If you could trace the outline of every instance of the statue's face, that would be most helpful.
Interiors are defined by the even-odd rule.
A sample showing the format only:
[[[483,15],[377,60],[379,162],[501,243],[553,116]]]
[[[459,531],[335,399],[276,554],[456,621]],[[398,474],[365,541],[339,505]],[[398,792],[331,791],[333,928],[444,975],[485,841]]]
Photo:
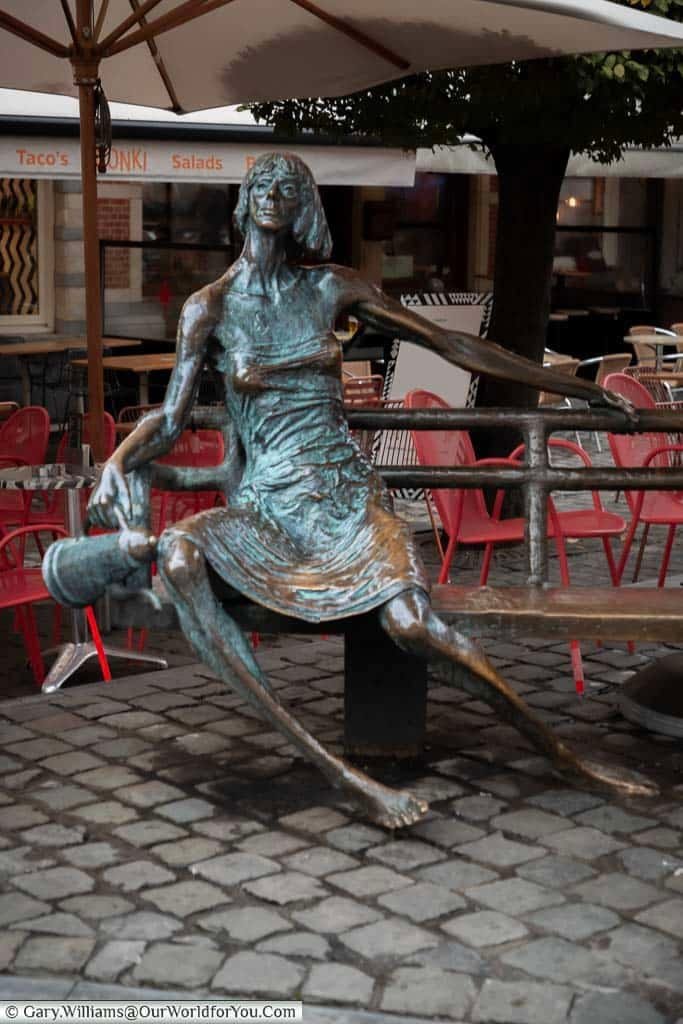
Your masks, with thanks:
[[[285,171],[274,170],[264,172],[256,177],[251,187],[249,205],[251,219],[258,227],[268,231],[280,231],[292,225],[298,214],[300,198],[300,187],[298,179]]]

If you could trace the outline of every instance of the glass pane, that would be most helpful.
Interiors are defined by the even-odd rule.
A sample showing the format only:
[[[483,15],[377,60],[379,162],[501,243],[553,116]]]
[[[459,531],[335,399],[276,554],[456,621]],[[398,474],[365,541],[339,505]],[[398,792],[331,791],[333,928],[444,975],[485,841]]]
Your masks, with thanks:
[[[175,340],[178,317],[184,302],[191,294],[222,275],[233,258],[231,248],[176,248],[152,243],[118,246],[104,243],[103,247],[104,299],[104,335],[156,340]]]
[[[0,316],[20,316],[37,314],[39,310],[38,224],[37,182],[26,179],[1,178],[0,183]]]
[[[232,243],[231,223],[236,199],[236,187],[227,185],[151,183],[143,186],[143,236],[146,240],[213,245],[223,245]]]
[[[649,301],[652,282],[654,239],[652,233],[645,231],[630,232],[622,231],[602,232],[598,229],[583,231],[557,231],[553,269],[554,277],[553,301],[555,306],[567,306],[611,304],[639,306]]]

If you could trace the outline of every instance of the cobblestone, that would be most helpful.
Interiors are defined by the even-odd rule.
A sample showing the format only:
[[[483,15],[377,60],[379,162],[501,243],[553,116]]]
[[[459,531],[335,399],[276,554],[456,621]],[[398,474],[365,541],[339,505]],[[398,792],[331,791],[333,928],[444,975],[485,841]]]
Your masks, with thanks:
[[[452,1019],[465,1018],[476,994],[475,985],[469,977],[432,968],[403,967],[393,972],[388,981],[381,1004],[382,1009],[404,1013],[417,1013],[430,1016],[445,1015]]]
[[[34,972],[71,973],[78,972],[88,960],[94,945],[94,938],[75,938],[63,936],[58,941],[53,937],[30,937],[22,945],[15,959],[15,969],[28,973]]]
[[[122,914],[133,909],[133,904],[128,900],[120,896],[102,895],[75,896],[63,901],[60,905],[63,909],[88,919],[97,920]]]
[[[541,847],[523,844],[507,839],[500,833],[494,833],[472,843],[468,843],[457,847],[455,852],[476,861],[480,861],[497,868],[511,867],[543,856],[547,852]]]
[[[378,898],[378,903],[382,906],[395,913],[409,918],[418,923],[432,919],[465,907],[466,903],[461,897],[441,886],[436,886],[427,882],[419,882],[406,888],[393,891]]]
[[[528,912],[565,901],[562,895],[551,890],[520,878],[512,878],[466,889],[466,895],[473,900],[504,913],[513,914],[524,914]]]
[[[618,910],[633,910],[641,908],[654,901],[662,899],[662,894],[656,887],[633,878],[625,874],[615,872],[597,877],[575,887],[574,891],[588,901],[597,903]]]
[[[571,988],[562,986],[524,982],[505,982],[493,979],[489,979],[484,982],[473,1013],[473,1020],[479,1024],[564,1024],[573,996]]]
[[[482,911],[477,913],[460,915],[441,925],[442,929],[448,934],[478,948],[501,944],[522,938],[528,934],[528,929],[515,919],[494,911]]]
[[[312,999],[326,1002],[343,1003],[363,1006],[370,1002],[374,984],[374,979],[356,968],[341,964],[330,963],[315,965],[312,969],[302,991],[303,999]]]
[[[138,941],[120,941],[114,940],[106,943],[88,963],[84,971],[85,976],[102,981],[114,981],[123,971],[139,962],[146,946],[146,942]]]
[[[225,991],[231,994],[267,995],[290,996],[299,986],[304,975],[303,969],[286,958],[275,954],[244,952],[240,952],[229,958],[211,982],[211,988]]]
[[[91,891],[94,886],[94,880],[90,875],[76,868],[65,868],[58,867],[13,878],[13,884],[30,895],[39,899],[62,899],[66,897]]]
[[[374,896],[410,885],[412,881],[409,877],[398,873],[388,868],[377,866],[368,866],[346,872],[336,873],[329,876],[328,881],[333,885],[344,890],[355,897],[365,897]]]
[[[312,1024],[470,1024],[657,1024],[675,1024],[683,997],[680,944],[683,895],[680,744],[645,733],[621,718],[616,698],[629,669],[674,648],[641,644],[636,659],[622,648],[583,646],[589,686],[583,702],[575,699],[566,644],[522,641],[494,643],[484,634],[480,639],[521,693],[580,750],[653,772],[662,787],[660,799],[626,802],[557,782],[550,765],[484,705],[438,681],[431,686],[425,766],[390,766],[385,777],[433,798],[427,819],[393,835],[366,822],[345,794],[336,793],[278,734],[198,665],[117,681],[106,693],[95,685],[74,685],[49,701],[37,694],[0,706],[0,886],[0,968],[3,997],[19,990],[87,994],[94,998],[167,998],[176,987],[186,999],[205,994],[303,998]],[[274,683],[278,694],[333,751],[342,749],[342,641],[280,636],[263,639],[258,655],[288,674]],[[23,887],[50,872],[79,871],[93,886],[69,895],[38,882],[39,899]],[[591,583],[596,567],[590,543],[572,545],[572,580]],[[507,583],[519,577],[519,551],[499,552],[494,571]],[[459,578],[476,579],[477,565],[459,559]],[[97,940],[90,949],[66,945],[61,961],[52,947]],[[176,635],[162,641],[179,651],[183,641]]]
[[[589,993],[578,998],[572,1009],[570,1016],[570,1024],[594,1024],[598,1021],[602,1024],[665,1024],[665,1018],[650,1005],[637,995],[611,992],[609,993]]]
[[[125,892],[133,892],[151,885],[158,885],[166,881],[171,881],[175,877],[170,871],[151,861],[131,861],[112,868],[103,873],[103,878],[106,883]]]
[[[249,907],[221,910],[201,918],[199,922],[201,927],[212,933],[224,933],[236,941],[244,943],[255,942],[278,931],[291,930],[292,926],[286,919],[276,912],[261,907]]]
[[[192,989],[208,982],[215,973],[224,958],[221,952],[201,947],[181,946],[171,943],[156,943],[147,949],[139,962],[133,970],[132,977],[136,982],[159,984],[165,985],[171,983]]]
[[[554,932],[567,939],[577,941],[589,938],[596,933],[616,927],[620,922],[620,918],[610,910],[587,903],[581,903],[545,909],[527,915],[526,921],[546,931]]]
[[[341,943],[366,959],[373,959],[377,957],[403,957],[419,950],[438,945],[438,939],[427,930],[406,922],[399,918],[387,918],[387,919],[350,930],[339,937]]]
[[[215,907],[228,901],[227,897],[220,888],[200,880],[182,880],[174,884],[145,890],[144,898],[155,904],[159,910],[182,917]]]
[[[292,871],[285,871],[279,874],[261,878],[244,884],[244,889],[262,900],[280,905],[302,901],[322,898],[329,894],[329,889],[317,879],[311,876]]]

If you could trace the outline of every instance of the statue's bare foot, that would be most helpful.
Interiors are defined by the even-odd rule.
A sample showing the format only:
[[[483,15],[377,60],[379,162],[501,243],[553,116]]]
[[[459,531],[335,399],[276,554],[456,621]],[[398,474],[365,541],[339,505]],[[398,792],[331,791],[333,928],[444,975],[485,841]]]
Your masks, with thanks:
[[[396,790],[383,785],[373,780],[370,786],[365,786],[363,792],[355,791],[354,795],[364,803],[372,821],[388,829],[395,829],[405,827],[413,824],[420,820],[428,812],[429,804],[408,791]]]
[[[581,781],[587,782],[594,787],[620,792],[624,795],[633,797],[640,796],[652,797],[659,795],[659,787],[640,773],[617,765],[613,765],[590,758],[581,757],[563,745],[566,755],[556,762],[555,766],[563,775],[571,774]]]

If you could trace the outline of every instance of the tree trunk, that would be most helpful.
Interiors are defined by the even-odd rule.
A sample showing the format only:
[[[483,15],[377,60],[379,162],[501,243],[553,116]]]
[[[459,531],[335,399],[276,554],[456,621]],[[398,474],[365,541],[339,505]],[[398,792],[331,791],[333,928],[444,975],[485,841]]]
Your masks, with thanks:
[[[502,346],[537,362],[542,362],[550,304],[557,204],[570,153],[570,149],[527,145],[494,145],[491,150],[498,174],[499,194],[492,316],[488,337]],[[536,407],[538,391],[523,385],[481,377],[477,401],[478,406]],[[490,435],[478,432],[476,444],[479,457],[508,454],[514,442],[507,431],[504,436],[499,431]]]

